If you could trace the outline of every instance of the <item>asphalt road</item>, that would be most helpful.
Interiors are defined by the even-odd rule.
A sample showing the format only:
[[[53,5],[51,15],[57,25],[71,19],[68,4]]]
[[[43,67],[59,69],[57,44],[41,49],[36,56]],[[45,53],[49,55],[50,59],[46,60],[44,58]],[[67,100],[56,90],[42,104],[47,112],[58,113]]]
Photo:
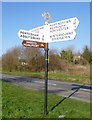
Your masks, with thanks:
[[[67,82],[63,82],[51,80],[48,80],[48,92],[51,93],[61,96],[68,98],[71,98],[79,100],[88,102],[92,102],[91,96],[92,90],[92,86],[80,84]],[[0,79],[2,79],[2,80],[7,82],[10,83],[17,84],[15,85],[26,87],[24,88],[35,90],[44,91],[44,80],[42,79],[27,77],[17,76],[11,75],[7,75],[3,74],[2,76],[0,73]]]

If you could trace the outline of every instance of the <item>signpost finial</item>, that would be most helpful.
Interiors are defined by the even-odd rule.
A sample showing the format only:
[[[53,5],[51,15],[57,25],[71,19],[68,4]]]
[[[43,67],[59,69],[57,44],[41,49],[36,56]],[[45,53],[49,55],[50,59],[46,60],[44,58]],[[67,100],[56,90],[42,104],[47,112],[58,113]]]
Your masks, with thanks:
[[[45,24],[49,24],[47,23],[50,22],[51,18],[51,16],[49,12],[44,12],[42,15],[42,17],[44,17]]]

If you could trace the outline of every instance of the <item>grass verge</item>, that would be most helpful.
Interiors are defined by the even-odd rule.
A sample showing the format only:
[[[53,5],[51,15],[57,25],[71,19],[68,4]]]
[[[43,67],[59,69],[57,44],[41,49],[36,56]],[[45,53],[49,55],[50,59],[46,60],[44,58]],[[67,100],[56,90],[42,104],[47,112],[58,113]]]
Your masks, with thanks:
[[[66,118],[90,118],[90,104],[85,102],[82,102],[77,100],[73,100],[68,98],[63,101],[56,107],[52,110],[51,109],[64,98],[62,97],[50,94],[48,94],[48,112],[49,112],[47,116],[43,115],[44,105],[44,100],[43,96],[44,96],[42,92],[35,91],[23,88],[23,87],[16,86],[8,83],[3,82],[2,85],[2,94],[3,92],[2,101],[2,117],[5,118],[58,118],[58,117],[63,115]]]
[[[1,120],[2,116],[2,81],[0,79],[0,120]]]
[[[61,81],[72,82],[80,83],[85,84],[91,84],[90,81],[92,80],[90,80],[92,77],[88,76],[74,75],[73,73],[72,75],[70,74],[54,73],[50,73],[49,71],[49,79]],[[12,71],[14,72],[3,71],[4,74],[18,75],[21,76],[26,76],[38,78],[44,78],[44,74],[46,73],[42,72],[26,72]]]

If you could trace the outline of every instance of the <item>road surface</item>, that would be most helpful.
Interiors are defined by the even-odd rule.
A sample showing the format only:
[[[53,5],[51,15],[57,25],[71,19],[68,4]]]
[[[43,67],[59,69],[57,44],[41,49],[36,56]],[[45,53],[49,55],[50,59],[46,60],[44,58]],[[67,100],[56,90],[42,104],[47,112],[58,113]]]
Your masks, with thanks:
[[[64,82],[52,80],[48,80],[48,92],[51,93],[61,96],[68,98],[71,98],[79,100],[88,102],[92,102],[91,96],[92,90],[92,86],[80,84],[76,83]],[[43,91],[44,91],[44,80],[42,79],[27,77],[20,76],[10,75],[3,74],[2,76],[0,73],[0,79],[2,79],[4,81],[15,84],[19,86],[22,86],[28,89]]]

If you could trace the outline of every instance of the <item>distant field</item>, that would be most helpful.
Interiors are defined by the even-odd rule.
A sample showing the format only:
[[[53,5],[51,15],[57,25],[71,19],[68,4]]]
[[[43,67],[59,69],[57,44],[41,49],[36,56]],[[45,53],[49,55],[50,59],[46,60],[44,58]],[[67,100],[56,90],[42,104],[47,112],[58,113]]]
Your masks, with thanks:
[[[60,101],[64,98],[55,95],[49,94],[48,97],[48,110],[49,114],[47,116],[43,115],[43,111],[44,107],[43,108],[44,100],[44,96],[42,92],[35,91],[23,88],[23,87],[16,86],[8,83],[3,82],[2,87],[3,96],[2,97],[2,114],[3,118],[58,118],[58,117],[63,115],[66,118],[90,118],[90,104],[88,103],[75,100],[70,99],[68,98],[64,100],[61,103]],[[60,105],[59,103],[57,107],[55,107],[55,105],[60,102]],[[53,109],[53,110],[50,109],[54,108]]]
[[[92,77],[83,75],[70,74],[58,73],[53,73],[49,72],[49,79],[51,79],[61,81],[75,82],[85,84],[91,84],[90,81],[91,78],[92,80]],[[26,76],[34,77],[37,78],[35,77],[40,78],[44,78],[44,74],[46,73],[42,72],[18,72],[20,71],[15,72],[11,72],[3,71],[4,74],[9,74],[13,75]]]

